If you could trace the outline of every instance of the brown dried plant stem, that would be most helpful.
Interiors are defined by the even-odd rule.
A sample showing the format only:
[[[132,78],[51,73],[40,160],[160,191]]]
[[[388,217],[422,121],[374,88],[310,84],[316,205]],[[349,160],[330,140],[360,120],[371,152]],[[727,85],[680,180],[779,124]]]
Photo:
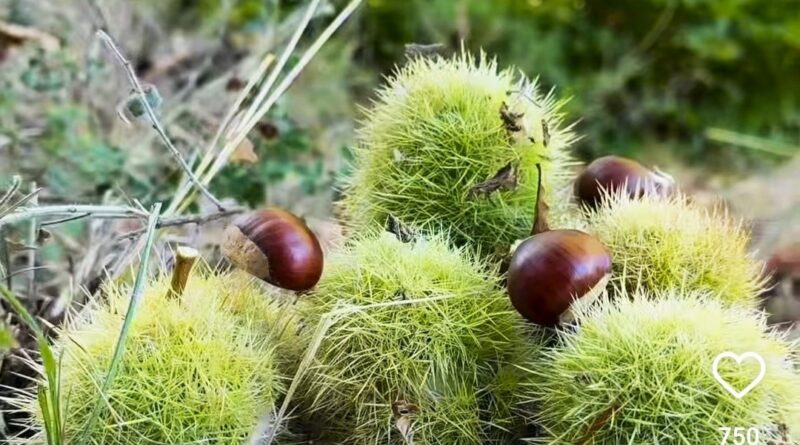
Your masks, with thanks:
[[[548,219],[548,215],[549,207],[546,201],[545,190],[543,183],[541,164],[536,163],[537,175],[537,193],[535,211],[532,227],[531,235],[534,235],[545,232],[550,230]]]
[[[615,402],[602,412],[595,420],[584,435],[579,440],[575,442],[575,445],[584,445],[588,444],[597,432],[602,428],[619,412],[622,407],[619,403]]]
[[[96,34],[99,39],[103,41],[114,54],[127,73],[129,80],[139,97],[150,120],[154,128],[171,154],[179,164],[181,168],[187,175],[189,179],[220,211],[225,211],[224,207],[218,199],[203,185],[183,158],[168,136],[166,132],[149,103],[147,102],[144,90],[135,72],[131,63],[120,51],[111,36],[102,30],[98,30]]]
[[[176,251],[175,256],[175,263],[171,281],[170,289],[168,294],[169,298],[180,298],[182,295],[193,267],[199,257],[199,253],[196,249],[186,246],[179,246]]]

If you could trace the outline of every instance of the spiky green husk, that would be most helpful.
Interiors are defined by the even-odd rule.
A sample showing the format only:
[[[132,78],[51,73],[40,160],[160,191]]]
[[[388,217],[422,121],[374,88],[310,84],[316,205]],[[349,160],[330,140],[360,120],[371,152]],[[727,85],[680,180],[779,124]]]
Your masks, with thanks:
[[[486,255],[506,254],[513,241],[529,236],[535,208],[537,189],[537,163],[541,163],[545,176],[544,185],[551,195],[551,221],[555,224],[568,217],[569,199],[555,199],[570,181],[568,147],[575,137],[570,130],[561,126],[560,102],[550,93],[542,97],[536,84],[510,70],[499,71],[496,62],[482,54],[478,60],[463,52],[453,58],[417,58],[398,70],[378,92],[378,100],[366,114],[354,154],[353,175],[347,180],[342,207],[345,221],[357,232],[364,228],[384,226],[389,215],[411,225],[448,231],[456,244],[478,249]],[[516,167],[519,185],[513,190],[499,190],[486,197],[470,193],[473,187],[494,177],[498,170],[510,163]],[[521,113],[519,132],[509,132],[501,118],[500,109],[505,102],[512,113]],[[542,122],[548,127],[549,139],[546,145]]]
[[[166,298],[169,280],[160,280],[147,288],[133,323],[119,371],[107,394],[107,401],[90,430],[89,419],[97,401],[126,312],[130,291],[125,286],[111,285],[106,288],[106,302],[94,303],[68,322],[60,332],[55,346],[61,357],[63,404],[66,408],[66,439],[70,444],[84,436],[91,444],[204,443],[242,445],[255,430],[261,417],[270,413],[283,385],[277,369],[275,345],[288,334],[279,318],[290,319],[277,304],[266,297],[263,290],[250,280],[218,273],[195,273],[181,299]],[[16,403],[34,414],[30,428],[39,431],[36,396],[22,396]],[[19,440],[24,444],[41,444],[43,439],[40,433],[31,439]]]
[[[326,273],[313,295],[309,296],[308,319],[313,320],[335,308],[392,303],[399,304],[386,307],[367,307],[345,316],[328,331],[309,376],[304,402],[324,427],[326,438],[334,443],[361,444],[404,444],[393,414],[393,403],[403,400],[418,406],[420,411],[413,419],[413,443],[449,445],[507,443],[516,422],[512,415],[514,400],[505,397],[505,382],[499,381],[498,370],[507,367],[521,349],[534,349],[537,342],[528,339],[528,328],[512,307],[488,267],[465,250],[452,250],[442,237],[402,244],[390,233],[358,239],[328,260]]]
[[[588,213],[589,230],[608,247],[613,257],[614,273],[617,283],[621,280],[628,289],[640,287],[653,291],[661,291],[675,288],[710,292],[727,303],[755,306],[759,292],[763,285],[762,265],[747,252],[749,235],[739,222],[732,219],[724,212],[708,210],[700,207],[681,195],[671,197],[647,196],[633,200],[622,194],[612,194],[595,210]]]
[[[796,350],[783,336],[768,330],[763,316],[746,308],[726,306],[721,302],[698,293],[678,294],[674,292],[654,296],[641,294],[578,310],[579,328],[561,331],[559,345],[541,355],[542,359],[529,367],[535,382],[529,389],[529,397],[536,407],[534,418],[548,433],[547,437],[538,439],[537,443],[616,445],[624,443],[671,444],[714,444],[722,441],[721,427],[761,428],[761,443],[798,443],[800,429],[800,380]],[[764,380],[742,399],[737,399],[720,386],[710,372],[716,355],[726,351],[737,353],[758,352],[768,364]],[[721,362],[720,373],[734,388],[743,389],[757,376],[759,367],[754,361],[744,361],[741,367],[732,360]],[[777,442],[781,425],[787,427],[795,441]]]

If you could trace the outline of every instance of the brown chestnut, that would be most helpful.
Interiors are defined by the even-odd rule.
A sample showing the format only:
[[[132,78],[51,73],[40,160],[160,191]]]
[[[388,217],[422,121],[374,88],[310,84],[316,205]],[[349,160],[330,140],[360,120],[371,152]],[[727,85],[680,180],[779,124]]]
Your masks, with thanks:
[[[626,158],[615,156],[604,156],[593,161],[587,167],[577,178],[574,191],[576,196],[581,203],[591,208],[597,207],[605,193],[615,193],[623,190],[630,198],[637,198],[646,194],[667,195],[671,193],[674,183],[672,177],[656,169],[652,170],[645,167],[636,161]]]
[[[282,209],[269,208],[252,212],[238,217],[225,230],[222,245],[222,252],[234,265],[265,281],[279,287],[290,290],[301,291],[310,289],[319,281],[323,267],[323,254],[319,241],[302,219]]]
[[[533,322],[543,326],[552,327],[571,319],[570,305],[577,299],[595,297],[602,288],[611,272],[612,262],[610,254],[604,245],[595,238],[583,232],[575,230],[552,230],[537,234],[520,243],[514,252],[509,265],[507,280],[508,292],[513,305],[521,315]]]

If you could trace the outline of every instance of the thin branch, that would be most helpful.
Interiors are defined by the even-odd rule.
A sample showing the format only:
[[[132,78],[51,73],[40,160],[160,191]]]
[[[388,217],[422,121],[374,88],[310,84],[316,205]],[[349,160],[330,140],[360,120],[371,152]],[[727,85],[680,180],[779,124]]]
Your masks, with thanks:
[[[121,206],[81,205],[60,205],[56,206],[47,206],[27,208],[23,208],[2,217],[0,217],[0,227],[18,223],[31,219],[45,216],[66,217],[82,214],[87,214],[92,217],[99,218],[113,219],[118,218],[122,219],[129,218],[148,218],[148,213],[131,207]]]
[[[9,279],[15,276],[30,272],[32,270],[47,270],[53,268],[50,266],[35,266],[37,267],[19,269],[2,277],[0,277],[0,281],[4,281]]]
[[[95,202],[95,198],[88,196],[55,196],[50,195],[46,196],[40,196],[39,201],[41,205],[47,204],[48,205],[78,204],[91,204]]]
[[[275,58],[272,54],[268,54],[261,62],[255,74],[250,77],[246,86],[240,93],[232,107],[229,109],[227,113],[212,139],[206,148],[206,152],[196,169],[197,174],[202,175],[211,164],[214,158],[213,153],[219,141],[229,128],[238,111],[260,79],[262,79],[270,66],[274,62]],[[183,181],[177,190],[169,207],[164,213],[168,216],[176,212],[183,203],[191,188],[191,182]]]
[[[97,22],[97,27],[102,30],[106,30],[110,29],[109,26],[108,21],[104,12],[98,3],[94,0],[86,0],[87,7],[92,13],[94,15]]]
[[[200,225],[242,213],[246,210],[241,208],[237,208],[208,214],[200,215],[191,215],[169,218],[164,218],[159,221],[155,227],[160,228],[171,227],[190,224],[196,224]],[[123,234],[117,239],[129,239],[137,237],[145,233],[146,229],[140,229]]]
[[[232,127],[238,126],[241,117],[246,111],[239,112],[242,105],[248,98],[252,98],[253,89],[258,85],[259,91],[265,87],[264,81],[270,67],[275,62],[276,58],[273,54],[268,54],[261,59],[257,68],[248,77],[248,81],[245,87],[239,94],[233,105],[229,108],[222,122],[218,127],[211,141],[207,143],[200,161],[194,170],[195,175],[202,178],[223,147],[218,148],[218,144],[223,135],[229,135],[232,131]],[[180,185],[175,192],[171,203],[164,213],[167,217],[184,210],[193,197],[194,193],[190,194],[192,184],[187,178],[183,178]],[[289,31],[300,29],[305,11],[298,11],[279,25],[277,33],[284,34],[283,29],[286,28],[286,35]],[[227,80],[228,76],[221,76],[205,85],[208,87]],[[171,111],[172,115],[177,115],[181,105]],[[247,110],[255,105],[255,101],[251,99]]]
[[[225,165],[233,152],[242,142],[257,123],[271,108],[286,91],[315,56],[321,48],[355,11],[363,0],[351,0],[347,5],[303,54],[299,60],[272,91],[264,83],[259,90],[258,97],[262,97],[269,91],[268,97],[262,101],[253,101],[244,112],[241,119],[224,133],[225,143],[209,167],[205,168],[208,163],[204,157],[198,172],[202,177],[203,185],[208,185]],[[180,212],[188,205],[187,196],[190,196],[186,187],[182,187],[175,195],[167,213]],[[250,79],[257,82],[264,73],[260,70]],[[269,78],[276,77],[279,70],[277,65],[270,74]],[[288,47],[287,52],[293,52],[294,48]],[[205,156],[210,156],[210,150]],[[266,68],[263,63],[261,68]]]
[[[114,54],[125,70],[131,83],[139,97],[154,128],[172,155],[197,188],[221,211],[225,210],[224,206],[217,199],[200,181],[194,174],[191,168],[185,161],[168,136],[166,132],[146,98],[144,90],[131,64],[120,51],[111,36],[102,30],[98,30],[96,34],[98,38],[102,40]]]
[[[45,221],[40,223],[40,227],[50,226],[57,225],[85,218],[91,216],[87,213],[77,215],[63,218],[60,218],[55,220]]]

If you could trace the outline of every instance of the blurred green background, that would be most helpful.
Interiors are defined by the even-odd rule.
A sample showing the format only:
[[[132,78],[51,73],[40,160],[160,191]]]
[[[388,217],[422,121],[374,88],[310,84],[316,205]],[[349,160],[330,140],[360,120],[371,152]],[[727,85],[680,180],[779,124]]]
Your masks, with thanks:
[[[368,105],[373,89],[403,60],[405,43],[444,43],[452,52],[462,47],[495,55],[502,66],[514,66],[570,100],[565,112],[583,137],[574,149],[583,161],[613,152],[661,165],[678,165],[727,178],[765,171],[798,154],[800,122],[800,0],[366,0],[356,16],[338,33],[264,122],[252,140],[258,161],[231,164],[213,184],[214,192],[251,205],[282,200],[288,186],[294,195],[328,194],[343,168],[359,114],[356,104]],[[146,161],[115,130],[113,114],[91,97],[93,85],[124,84],[124,79],[87,41],[91,35],[71,20],[91,18],[87,0],[66,0],[55,9],[27,0],[0,0],[2,21],[46,30],[63,42],[58,52],[15,49],[0,69],[1,174],[21,173],[59,194],[92,198],[114,189],[146,201],[168,199],[181,174],[162,152]],[[188,154],[199,152],[213,126],[177,103],[187,71],[198,71],[193,88],[201,89],[226,73],[233,64],[263,48],[261,41],[270,38],[275,52],[287,38],[286,25],[308,2],[296,0],[183,0],[101,3],[112,28],[125,27],[125,44],[142,76],[153,80],[165,98],[164,113],[173,111],[170,122],[199,137],[181,142]],[[178,42],[191,53],[210,54],[213,63],[200,70],[196,60],[163,69],[158,61],[175,54]],[[345,0],[329,0],[312,23],[310,34],[318,34]],[[233,100],[235,94],[213,104],[203,114],[219,116]],[[24,133],[34,119],[35,133]]]
[[[731,149],[725,143],[738,142],[735,136],[713,131],[718,128],[767,139],[757,149],[787,153],[795,152],[800,131],[800,0],[369,0],[345,39],[355,43],[354,63],[372,75],[389,73],[396,64],[402,62],[405,43],[443,43],[454,49],[464,45],[472,51],[484,50],[498,57],[502,65],[513,65],[532,76],[538,76],[545,87],[555,86],[561,96],[573,97],[566,111],[579,122],[578,129],[585,137],[577,148],[583,160],[611,152],[633,156],[653,151],[719,170],[740,170],[765,157]],[[232,28],[257,30],[270,14],[270,1],[240,0],[230,16]],[[186,2],[176,1],[173,12],[187,23],[197,23],[196,18],[217,16],[219,1]],[[289,9],[304,2],[286,1],[282,5]]]
[[[397,56],[404,41],[437,41],[458,45],[462,39],[471,50],[483,49],[533,75],[538,75],[545,86],[556,86],[560,95],[574,97],[567,110],[572,117],[580,119],[579,132],[585,136],[578,151],[586,159],[610,152],[636,156],[642,151],[663,150],[690,162],[701,162],[712,168],[743,168],[753,159],[740,150],[734,152],[707,137],[709,128],[720,128],[761,136],[790,146],[797,141],[800,124],[800,2],[793,0],[460,0],[409,1],[371,0],[364,18],[363,50],[371,64],[386,69]]]

